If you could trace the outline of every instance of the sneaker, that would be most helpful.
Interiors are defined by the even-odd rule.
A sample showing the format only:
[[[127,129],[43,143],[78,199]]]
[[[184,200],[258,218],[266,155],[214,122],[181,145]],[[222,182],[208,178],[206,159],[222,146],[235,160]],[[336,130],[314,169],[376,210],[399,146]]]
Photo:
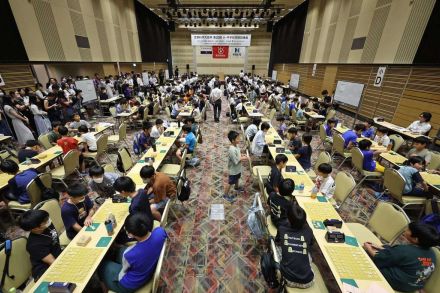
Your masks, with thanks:
[[[235,196],[230,196],[229,198],[229,202],[232,204],[233,203],[237,200],[237,197]]]
[[[242,186],[238,186],[240,187],[234,189],[239,192],[244,192],[244,188]]]
[[[225,194],[223,196],[224,199],[230,202],[231,201],[231,197],[229,195]]]

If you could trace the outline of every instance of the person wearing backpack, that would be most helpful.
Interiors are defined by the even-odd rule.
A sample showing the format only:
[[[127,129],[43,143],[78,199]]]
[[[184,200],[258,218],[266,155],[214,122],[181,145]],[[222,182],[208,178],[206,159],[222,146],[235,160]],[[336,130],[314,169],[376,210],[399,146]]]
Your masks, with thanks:
[[[288,224],[287,215],[287,210],[292,203],[293,199],[292,193],[293,194],[295,187],[295,182],[291,179],[283,179],[279,186],[279,193],[273,192],[269,194],[268,203],[270,210],[270,215],[272,223],[278,228],[283,225]]]
[[[311,268],[311,262],[310,249],[313,243],[313,233],[306,221],[306,214],[296,201],[295,201],[286,208],[287,223],[278,227],[277,235],[275,240],[277,244],[281,249],[280,271],[287,287],[296,288],[308,288],[312,286],[314,281],[314,274]]]

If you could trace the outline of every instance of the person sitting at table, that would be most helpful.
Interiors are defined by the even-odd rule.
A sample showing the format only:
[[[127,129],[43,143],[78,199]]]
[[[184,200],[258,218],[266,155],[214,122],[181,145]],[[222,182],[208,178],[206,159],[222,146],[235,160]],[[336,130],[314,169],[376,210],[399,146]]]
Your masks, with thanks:
[[[104,291],[111,290],[117,293],[123,293],[134,292],[143,286],[152,278],[164,244],[167,237],[165,230],[161,227],[153,228],[153,220],[138,212],[139,213],[130,214],[125,221],[125,233],[131,238],[136,240],[136,245],[120,247],[115,261],[104,259],[98,269],[98,275],[101,281]]]
[[[253,122],[246,128],[245,132],[245,136],[252,142],[256,133],[258,132],[258,128],[261,123],[261,119],[259,118],[255,118],[251,121]]]
[[[278,119],[279,121],[279,126],[277,130],[277,132],[282,139],[284,139],[287,128],[286,120],[284,116],[283,116]]]
[[[27,238],[26,249],[28,251],[32,267],[32,276],[36,283],[49,267],[61,253],[61,249],[60,245],[59,236],[51,220],[47,211],[39,209],[35,210],[28,210],[22,214],[19,220],[19,225],[22,230],[30,232]]]
[[[388,150],[390,150],[392,146],[391,141],[387,134],[388,134],[388,132],[387,128],[382,127],[378,127],[376,131],[376,134],[374,138],[374,142],[376,142],[379,146],[383,146],[388,148]]]
[[[195,119],[192,117],[188,117],[184,119],[184,125],[187,125],[191,127],[191,132],[195,135],[197,135],[198,128],[198,124],[195,123]]]
[[[305,104],[301,104],[298,108],[296,112],[296,119],[300,121],[302,121],[306,120],[305,115],[304,117],[304,112],[307,105]]]
[[[155,124],[152,128],[150,135],[152,138],[157,139],[161,136],[164,131],[164,122],[163,120],[159,118],[160,119],[156,119]]]
[[[81,126],[85,126],[86,128],[90,128],[91,126],[92,125],[88,122],[84,120],[82,120],[78,112],[73,114],[72,122],[67,123],[66,126],[68,129],[72,130],[76,130]]]
[[[293,127],[290,127],[287,132],[287,136],[288,140],[287,147],[293,154],[297,154],[298,150],[302,147],[302,143],[301,139],[298,135],[298,131],[297,128]]]
[[[59,127],[62,126],[61,122],[59,121],[54,121],[52,124],[52,130],[47,134],[49,141],[52,145],[56,145],[57,144],[57,140],[61,138],[61,134],[59,132]]]
[[[268,152],[267,145],[265,141],[265,136],[268,131],[269,131],[270,127],[270,126],[267,122],[263,122],[260,127],[260,128],[255,135],[251,145],[251,153],[256,156],[262,156],[263,154]]]
[[[184,142],[182,146],[177,149],[176,154],[176,155],[180,162],[182,160],[182,156],[184,149],[187,149],[187,154],[193,154],[195,148],[196,142],[196,138],[192,130],[191,126],[190,126],[186,124],[182,127],[183,136]]]
[[[275,192],[270,193],[268,199],[268,204],[270,211],[270,217],[272,222],[277,228],[283,225],[288,225],[287,215],[286,211],[294,200],[293,194],[295,187],[295,182],[291,179],[283,179],[279,186],[279,193]]]
[[[107,100],[109,97],[107,93],[106,87],[100,87],[99,100]]]
[[[129,208],[129,213],[132,214],[136,212],[141,212],[147,215],[151,220],[156,219],[160,221],[161,215],[156,208],[151,206],[148,195],[145,190],[140,188],[136,192],[136,185],[133,180],[129,177],[125,176],[121,176],[115,180],[113,186],[116,191],[120,193],[121,196],[126,197],[130,197],[131,201]]]
[[[171,117],[173,119],[177,119],[183,106],[183,101],[182,99],[178,99],[174,105],[172,106]]]
[[[136,134],[134,139],[137,140],[137,144],[140,149],[139,148],[140,153],[143,153],[149,149],[155,142],[154,138],[151,135],[152,127],[152,123],[148,121],[144,121],[142,124],[142,131],[141,131]]]
[[[37,140],[28,140],[26,143],[25,147],[19,150],[17,155],[20,163],[25,162],[27,158],[31,158],[39,154],[41,148]]]
[[[7,174],[15,176],[8,180],[8,192],[5,193],[4,197],[6,201],[17,201],[21,204],[25,204],[30,203],[30,199],[26,188],[29,183],[38,175],[38,171],[36,169],[32,168],[19,172],[19,165],[15,162],[9,159],[1,160],[0,167],[0,171]]]
[[[111,198],[115,194],[115,190],[113,186],[114,183],[119,176],[117,173],[107,172],[104,171],[104,168],[98,165],[94,165],[89,168],[89,175],[91,179],[88,185],[91,190],[96,193],[99,197],[104,199],[107,198]],[[96,198],[95,201],[96,203]]]
[[[318,166],[317,171],[317,176],[315,180],[315,190],[316,192],[320,192],[322,194],[327,198],[331,198],[333,196],[335,187],[335,182],[332,176],[331,177],[332,170],[332,166],[327,163],[323,163]]]
[[[331,143],[333,143],[333,130],[336,126],[337,122],[337,120],[333,118],[329,118],[331,119],[328,119],[326,125],[325,123],[324,127],[326,134],[326,142]]]
[[[287,156],[284,154],[277,154],[275,158],[275,165],[271,167],[271,172],[269,173],[268,180],[266,184],[266,190],[268,194],[274,192],[278,193],[279,191],[279,186],[281,183],[283,179],[282,172],[281,174],[282,169],[286,167],[288,160]]]
[[[192,119],[193,117],[196,123],[200,123],[202,121],[202,117],[201,110],[199,108],[199,104],[198,102],[194,102],[193,105],[194,109],[192,115]]]
[[[369,139],[373,139],[375,132],[374,134],[375,129],[372,127],[373,123],[373,121],[369,119],[368,120],[364,122],[364,127],[365,127],[363,131],[362,132],[362,137],[368,138]]]
[[[313,233],[306,221],[306,213],[295,200],[286,207],[286,211],[287,221],[285,221],[285,225],[280,225],[278,228],[275,240],[276,244],[281,248],[280,272],[286,283],[286,287],[307,289],[313,285],[314,275],[311,266],[311,247],[313,244]]]
[[[428,195],[428,186],[421,176],[419,172],[423,166],[423,158],[416,156],[411,156],[404,164],[404,166],[401,166],[398,171],[403,177],[405,180],[405,184],[403,192],[404,195],[419,196],[424,197]]]
[[[307,171],[311,168],[311,163],[312,149],[310,145],[312,140],[312,135],[308,133],[304,133],[302,137],[302,145],[298,150],[298,151],[295,155],[295,157],[301,165],[303,169]]]
[[[362,132],[365,128],[364,124],[356,124],[353,131],[351,129],[345,132],[342,136],[344,139],[344,148],[348,150],[350,150],[353,146],[357,146],[357,140],[360,136],[361,137]]]
[[[78,129],[78,134],[80,135],[82,146],[83,144],[83,152],[86,152],[93,153],[97,152],[97,140],[94,134],[90,132],[89,132],[88,128],[84,125],[80,125]]]
[[[419,120],[417,120],[411,123],[407,128],[410,131],[415,133],[419,133],[423,135],[427,135],[427,133],[431,130],[432,126],[429,122],[432,118],[432,114],[428,112],[422,112],[419,116]]]
[[[130,111],[131,111],[129,107],[128,102],[125,98],[121,98],[119,102],[116,107],[116,112],[117,114],[126,113],[130,113]]]
[[[361,151],[363,155],[363,169],[370,172],[377,172],[384,173],[385,169],[385,167],[381,165],[377,162],[374,159],[374,155],[381,153],[380,151],[374,151],[370,150],[372,143],[369,139],[362,139],[358,144],[359,148]]]
[[[84,184],[80,183],[74,183],[68,187],[67,191],[68,197],[67,201],[64,203],[61,209],[61,214],[64,225],[66,229],[66,234],[69,239],[73,239],[83,226],[90,226],[92,223],[92,217],[94,214],[93,203],[88,196],[88,189]]]
[[[153,166],[143,166],[140,171],[140,176],[145,184],[146,184],[145,188],[150,199],[150,204],[153,209],[159,210],[163,210],[169,199],[176,196],[176,184],[165,174],[160,172],[156,172]]]
[[[409,158],[413,156],[417,156],[421,157],[424,161],[425,166],[429,164],[431,160],[432,156],[430,151],[428,149],[430,142],[429,138],[423,136],[419,137],[418,137],[413,140],[413,148],[408,152],[407,157]]]
[[[403,233],[403,237],[407,240],[408,244],[389,246],[383,246],[367,242],[363,244],[364,248],[387,281],[394,290],[404,292],[410,292],[422,290],[431,275],[436,267],[436,257],[432,247],[440,245],[440,235],[433,226],[419,222],[411,222]]]

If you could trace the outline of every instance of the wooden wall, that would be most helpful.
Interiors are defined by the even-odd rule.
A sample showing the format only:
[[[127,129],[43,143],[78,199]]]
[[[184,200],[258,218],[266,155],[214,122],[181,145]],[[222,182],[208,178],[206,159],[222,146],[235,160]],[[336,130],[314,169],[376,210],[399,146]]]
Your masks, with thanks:
[[[15,90],[19,88],[29,87],[33,89],[35,85],[35,81],[30,67],[29,65],[16,64],[0,65],[0,73],[6,85],[1,87],[4,89],[7,95],[10,90]]]
[[[337,81],[341,80],[365,84],[360,110],[362,116],[371,118],[381,116],[397,125],[408,126],[412,121],[417,120],[419,114],[424,111],[432,112],[433,116],[431,123],[433,127],[430,135],[435,136],[440,127],[440,68],[397,65],[387,65],[385,76],[381,87],[374,87],[373,83],[379,66],[374,65],[330,64],[318,64],[314,76],[312,76],[313,64],[276,64],[274,69],[278,72],[278,80],[287,83],[292,73],[300,74],[299,91],[310,96],[320,96],[322,90],[327,89],[331,94],[336,87]],[[356,112],[356,108],[349,106],[343,106],[343,108],[352,112]]]

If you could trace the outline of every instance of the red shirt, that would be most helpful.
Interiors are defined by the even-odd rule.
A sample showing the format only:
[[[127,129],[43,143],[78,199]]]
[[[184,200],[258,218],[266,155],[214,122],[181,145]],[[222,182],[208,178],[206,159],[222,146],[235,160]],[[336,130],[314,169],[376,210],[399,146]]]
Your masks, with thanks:
[[[62,148],[63,152],[63,154],[67,154],[70,150],[77,150],[78,148],[78,141],[75,139],[71,137],[62,137],[61,139],[57,140],[57,144]]]

